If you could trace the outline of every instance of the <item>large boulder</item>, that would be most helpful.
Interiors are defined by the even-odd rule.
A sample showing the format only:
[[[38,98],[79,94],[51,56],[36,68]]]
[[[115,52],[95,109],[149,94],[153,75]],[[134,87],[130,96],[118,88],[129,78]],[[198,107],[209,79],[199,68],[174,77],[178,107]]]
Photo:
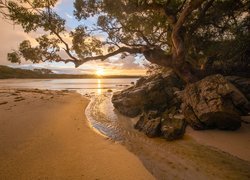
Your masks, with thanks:
[[[213,75],[205,78],[200,81],[186,86],[184,90],[181,95],[183,103],[182,104],[182,110],[186,120],[190,126],[197,130],[216,128],[226,130],[235,130],[241,126],[241,119],[240,117],[241,113],[245,111],[249,105],[247,98],[232,84],[228,81],[221,75]]]
[[[145,78],[145,76],[137,81],[136,85],[124,90],[120,92],[114,93],[112,98],[112,102],[114,106],[120,113],[130,117],[134,117],[138,115],[144,111],[153,110],[161,111],[163,112],[166,108],[174,106],[180,106],[180,101],[176,97],[175,92],[182,89],[183,85],[181,81],[175,74],[171,73],[172,74],[159,74]]]
[[[135,125],[135,129],[136,129],[143,132],[149,137],[156,137],[161,135],[161,130],[160,132],[161,126],[161,116],[160,118],[157,111],[150,111],[146,113],[145,113],[141,116],[139,120]]]
[[[249,101],[250,99],[250,78],[241,77],[237,76],[226,76],[225,78],[238,88],[248,99]]]
[[[137,129],[140,131],[144,132],[147,136],[152,138],[153,137],[162,136],[167,140],[174,140],[182,138],[185,132],[186,124],[185,120],[182,118],[178,118],[178,116],[174,116],[168,113],[169,112],[160,113],[156,111],[147,111],[149,112],[144,112],[143,114],[135,125],[135,129]]]
[[[161,128],[161,133],[164,138],[169,141],[178,139],[182,138],[185,133],[186,126],[187,124],[183,117],[181,115],[171,116],[168,114],[164,114],[162,115]]]

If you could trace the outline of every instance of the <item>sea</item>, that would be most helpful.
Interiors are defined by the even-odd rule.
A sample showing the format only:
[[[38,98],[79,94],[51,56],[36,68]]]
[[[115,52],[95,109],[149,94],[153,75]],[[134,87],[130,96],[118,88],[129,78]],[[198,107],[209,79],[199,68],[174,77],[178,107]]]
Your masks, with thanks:
[[[138,78],[118,78],[112,79],[101,78],[97,79],[6,79],[0,80],[0,88],[31,88],[55,90],[75,90],[80,93],[82,94],[89,93],[96,93],[100,95],[110,89],[114,91],[123,89],[127,87],[136,82]]]

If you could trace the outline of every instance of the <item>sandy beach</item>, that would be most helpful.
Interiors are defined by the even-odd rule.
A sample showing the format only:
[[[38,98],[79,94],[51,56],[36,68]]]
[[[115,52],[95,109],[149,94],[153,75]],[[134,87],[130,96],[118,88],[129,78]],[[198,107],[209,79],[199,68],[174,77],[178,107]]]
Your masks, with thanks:
[[[0,179],[127,179],[154,179],[154,177],[147,171],[138,158],[127,150],[123,146],[112,141],[95,133],[88,125],[84,113],[84,111],[89,101],[78,94],[65,91],[17,90],[0,90]]]
[[[236,131],[224,131],[218,130],[196,131],[194,130],[190,127],[188,127],[186,131],[187,131],[186,136],[190,137],[196,141],[197,143],[212,147],[213,147],[219,150],[230,154],[239,158],[250,162],[250,124],[248,124],[242,123],[242,124],[241,128]],[[245,117],[242,119],[250,120],[250,117]]]
[[[188,127],[187,132],[182,140],[172,142],[168,142],[160,138],[149,138],[132,128],[125,129],[127,125],[121,127],[120,131],[124,133],[125,140],[122,145],[114,141],[95,132],[89,125],[85,115],[85,110],[90,101],[77,93],[66,91],[56,91],[32,89],[0,89],[0,179],[96,179],[144,179],[142,180],[152,179],[249,179],[250,175],[250,158],[249,153],[250,143],[250,124],[243,124],[238,131],[220,131],[216,130],[202,131],[195,131]],[[91,110],[98,116],[95,118],[106,118],[107,112],[112,105],[103,106],[109,103],[107,96],[98,96],[100,99],[89,105]],[[119,116],[121,124],[129,119]]]

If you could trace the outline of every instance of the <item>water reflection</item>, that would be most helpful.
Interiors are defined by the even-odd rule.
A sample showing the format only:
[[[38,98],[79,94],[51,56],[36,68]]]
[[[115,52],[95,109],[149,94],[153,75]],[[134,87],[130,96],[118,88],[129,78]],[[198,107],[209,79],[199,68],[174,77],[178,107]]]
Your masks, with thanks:
[[[97,83],[98,87],[97,90],[98,95],[101,95],[102,91],[102,83],[101,79],[97,79]]]
[[[105,92],[105,90],[109,89],[116,90],[123,89],[125,86],[130,84],[130,82],[134,82],[138,79],[134,78],[130,78],[124,79],[125,78],[114,79],[110,79],[101,78],[97,79],[6,79],[0,80],[0,88],[36,88],[40,89],[61,90],[77,90],[83,94],[90,93],[96,93],[99,95]]]

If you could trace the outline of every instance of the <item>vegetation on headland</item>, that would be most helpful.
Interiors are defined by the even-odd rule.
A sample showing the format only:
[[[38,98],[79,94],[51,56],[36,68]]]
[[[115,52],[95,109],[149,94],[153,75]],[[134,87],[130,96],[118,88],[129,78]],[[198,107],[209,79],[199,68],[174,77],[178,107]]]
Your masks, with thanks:
[[[75,79],[94,78],[137,78],[141,76],[129,76],[119,75],[99,76],[91,74],[56,74],[47,69],[42,69],[28,70],[17,68],[13,68],[6,66],[0,65],[0,79],[20,78],[20,79],[24,78],[29,79],[70,79]]]

